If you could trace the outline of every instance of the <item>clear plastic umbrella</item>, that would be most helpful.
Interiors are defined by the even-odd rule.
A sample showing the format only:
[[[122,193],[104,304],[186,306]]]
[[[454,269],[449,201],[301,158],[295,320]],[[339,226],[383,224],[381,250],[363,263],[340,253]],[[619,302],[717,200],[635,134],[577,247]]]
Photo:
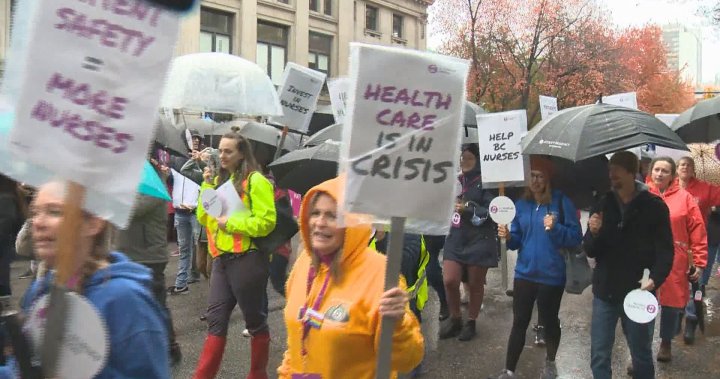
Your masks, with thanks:
[[[270,79],[261,68],[252,62],[236,56],[222,53],[196,53],[175,58],[168,75],[166,87],[161,102],[162,107],[193,111],[226,113],[253,116],[272,116],[283,115],[276,90]]]

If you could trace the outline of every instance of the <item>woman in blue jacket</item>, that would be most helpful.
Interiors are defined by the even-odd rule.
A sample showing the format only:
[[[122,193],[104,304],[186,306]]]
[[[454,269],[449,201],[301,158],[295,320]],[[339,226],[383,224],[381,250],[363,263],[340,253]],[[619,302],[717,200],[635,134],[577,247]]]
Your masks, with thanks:
[[[107,251],[109,226],[105,221],[87,213],[83,220],[78,244],[81,250],[77,256],[84,257],[84,262],[76,273],[77,289],[96,309],[107,327],[109,352],[105,365],[95,378],[144,378],[163,379],[170,378],[170,369],[166,312],[154,298],[150,289],[152,278],[150,270],[139,264],[130,261],[121,253]],[[54,268],[57,252],[57,240],[63,216],[63,198],[64,186],[59,183],[50,183],[41,187],[31,207],[32,235],[36,255],[49,270],[38,278],[29,288],[22,300],[22,308],[25,313],[30,312],[36,302],[49,292],[54,276]],[[15,377],[9,367],[0,367],[0,378]]]
[[[581,229],[574,206],[569,198],[559,191],[551,189],[552,164],[548,159],[532,156],[530,185],[526,189],[524,196],[516,203],[517,213],[509,233],[506,224],[498,227],[499,238],[506,238],[508,249],[518,249],[518,258],[515,272],[513,306],[513,324],[508,344],[505,368],[501,374],[492,378],[512,378],[525,343],[526,331],[530,322],[534,305],[537,300],[539,322],[545,327],[546,353],[546,363],[541,378],[546,379],[558,377],[554,359],[558,349],[561,333],[558,315],[565,284],[565,261],[560,249],[578,246],[582,240]]]

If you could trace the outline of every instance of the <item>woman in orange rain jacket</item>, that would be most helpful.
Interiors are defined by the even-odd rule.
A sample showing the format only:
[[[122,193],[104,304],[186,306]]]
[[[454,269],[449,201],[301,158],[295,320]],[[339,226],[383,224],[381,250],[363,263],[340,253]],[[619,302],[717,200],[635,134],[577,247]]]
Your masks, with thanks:
[[[398,372],[409,372],[421,362],[424,352],[424,343],[418,322],[408,305],[408,297],[404,290],[398,287],[383,293],[386,258],[368,247],[371,233],[370,225],[342,228],[337,226],[337,199],[341,189],[340,180],[336,178],[312,188],[303,199],[301,211],[301,231],[305,247],[292,269],[286,287],[287,301],[284,314],[288,333],[287,351],[278,372],[280,379],[307,379],[374,378],[382,315],[397,318],[393,338],[392,370]]]
[[[649,188],[651,192],[661,197],[666,203],[670,211],[670,219],[675,249],[672,269],[666,280],[657,291],[660,305],[662,306],[660,325],[661,346],[657,357],[657,361],[666,362],[671,361],[671,342],[675,335],[678,328],[679,317],[689,299],[688,254],[691,250],[694,266],[698,269],[689,280],[698,280],[701,271],[705,268],[707,257],[707,240],[705,226],[700,209],[692,196],[686,191],[681,189],[675,178],[676,168],[675,163],[670,157],[660,157],[652,161],[650,168]]]
[[[677,174],[679,186],[691,194],[698,204],[704,219],[706,221],[713,206],[720,205],[720,186],[714,185],[702,180],[696,179],[695,167],[695,163],[693,158],[687,156],[678,160]]]

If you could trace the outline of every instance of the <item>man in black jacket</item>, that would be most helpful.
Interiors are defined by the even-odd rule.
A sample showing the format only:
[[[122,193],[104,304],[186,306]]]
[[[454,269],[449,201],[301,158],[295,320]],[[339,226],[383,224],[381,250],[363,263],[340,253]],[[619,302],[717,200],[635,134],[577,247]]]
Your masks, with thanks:
[[[634,378],[654,378],[654,368],[651,346],[654,328],[654,321],[644,324],[635,323],[625,315],[623,308],[624,297],[631,291],[638,288],[653,291],[662,285],[671,270],[674,251],[668,208],[662,199],[649,193],[645,185],[635,181],[635,175],[638,171],[638,158],[631,152],[618,152],[610,159],[609,172],[612,189],[591,213],[584,244],[587,255],[596,259],[597,264],[593,276],[593,308],[591,334],[591,368],[595,379],[608,379],[612,378],[611,359],[617,320],[620,318],[632,357]],[[650,280],[640,284],[644,269],[650,269]]]

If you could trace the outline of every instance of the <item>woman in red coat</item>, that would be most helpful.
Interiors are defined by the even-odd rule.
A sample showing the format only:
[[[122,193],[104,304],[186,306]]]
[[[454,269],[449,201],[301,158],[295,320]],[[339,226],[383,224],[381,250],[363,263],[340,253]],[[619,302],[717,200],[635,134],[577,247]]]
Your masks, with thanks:
[[[671,342],[678,328],[679,318],[689,298],[689,256],[691,254],[695,267],[699,268],[690,280],[697,280],[700,275],[699,271],[705,268],[707,257],[707,240],[704,220],[699,207],[692,195],[681,188],[675,179],[676,171],[676,164],[669,156],[654,159],[650,166],[650,177],[649,184],[651,192],[661,197],[666,203],[670,211],[670,218],[675,250],[672,270],[664,283],[657,291],[660,305],[662,306],[660,328],[661,346],[656,359],[661,362],[669,362],[671,358]]]

